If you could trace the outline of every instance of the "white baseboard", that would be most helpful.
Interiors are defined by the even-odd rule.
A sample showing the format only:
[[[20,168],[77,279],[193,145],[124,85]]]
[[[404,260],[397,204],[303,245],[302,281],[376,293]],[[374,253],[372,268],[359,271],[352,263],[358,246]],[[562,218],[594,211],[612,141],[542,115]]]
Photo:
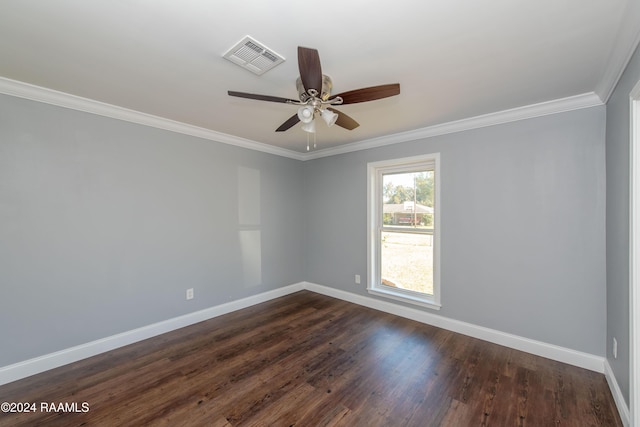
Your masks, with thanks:
[[[618,409],[619,414],[624,426],[629,427],[631,424],[630,410],[625,400],[622,392],[619,387],[619,386],[608,360],[605,359],[604,364],[604,374],[612,394],[615,402]]]
[[[304,289],[303,283],[298,283],[202,310],[187,314],[101,339],[3,367],[0,367],[0,385],[5,384],[36,374],[68,364],[165,333],[206,320],[283,296]]]
[[[608,364],[604,358],[593,355],[479,326],[393,303],[308,282],[302,282],[181,316],[56,352],[0,368],[0,385],[14,381],[149,338],[225,314],[302,290],[307,290],[378,310],[494,343],[601,373],[605,373],[622,416],[624,416],[626,405],[612,373],[605,370]],[[627,408],[625,418],[629,419]]]
[[[305,282],[302,286],[308,290],[406,318],[466,335],[543,357],[594,371],[604,374],[604,358],[590,354],[514,335],[437,315],[424,311],[399,305],[394,303],[352,293],[321,285]]]
[[[206,320],[302,290],[307,290],[406,318],[519,350],[604,374],[624,425],[630,426],[630,411],[608,362],[605,358],[479,326],[393,303],[309,282],[302,282],[181,316],[63,350],[0,368],[0,385],[8,383],[134,343],[149,338]]]

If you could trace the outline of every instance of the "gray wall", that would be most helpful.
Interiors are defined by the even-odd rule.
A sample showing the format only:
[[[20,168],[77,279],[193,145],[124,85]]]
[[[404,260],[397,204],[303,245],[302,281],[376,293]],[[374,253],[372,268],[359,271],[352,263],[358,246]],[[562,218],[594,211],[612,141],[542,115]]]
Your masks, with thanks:
[[[304,280],[301,201],[303,197],[303,162],[16,98],[0,95],[0,338],[0,367],[24,360]],[[186,288],[195,288],[195,300],[185,301]]]
[[[601,356],[605,354],[606,313],[605,222],[605,110],[603,106],[532,119],[310,161],[305,166],[306,210],[305,243],[308,281],[367,296],[365,284],[354,285],[354,274],[366,276],[366,162],[436,152],[441,152],[441,181],[442,309],[435,314]]]
[[[366,162],[440,151],[442,176],[442,309],[437,314],[597,355],[605,355],[605,108],[597,107],[303,162],[11,97],[0,96],[0,334],[3,338],[0,366],[6,365],[303,280],[366,295],[365,285],[354,285],[354,273],[366,278]],[[185,302],[185,289],[193,286],[197,298]]]
[[[607,209],[606,213],[607,253],[607,358],[622,392],[629,405],[630,344],[629,339],[629,218],[629,193],[630,173],[629,169],[630,139],[629,94],[640,78],[640,52],[636,51],[619,82],[607,105],[606,159],[607,181]],[[613,359],[611,343],[614,337],[618,340],[618,359]]]

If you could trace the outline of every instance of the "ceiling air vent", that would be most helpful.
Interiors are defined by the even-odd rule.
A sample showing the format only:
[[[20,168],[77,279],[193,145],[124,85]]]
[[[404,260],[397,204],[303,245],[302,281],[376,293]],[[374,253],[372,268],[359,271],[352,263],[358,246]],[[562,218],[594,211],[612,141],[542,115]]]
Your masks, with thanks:
[[[268,48],[263,44],[253,39],[249,35],[243,39],[224,54],[224,58],[258,75],[262,75],[267,71],[284,62],[285,58]]]

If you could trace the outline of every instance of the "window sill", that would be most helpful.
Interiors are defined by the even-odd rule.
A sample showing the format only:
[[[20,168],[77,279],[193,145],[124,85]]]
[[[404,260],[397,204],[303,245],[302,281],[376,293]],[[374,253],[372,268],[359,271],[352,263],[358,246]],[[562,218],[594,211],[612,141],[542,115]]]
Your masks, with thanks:
[[[433,300],[429,298],[423,297],[416,295],[390,289],[368,288],[368,292],[371,294],[380,296],[400,301],[411,304],[417,305],[435,310],[440,310],[441,304],[437,303]]]

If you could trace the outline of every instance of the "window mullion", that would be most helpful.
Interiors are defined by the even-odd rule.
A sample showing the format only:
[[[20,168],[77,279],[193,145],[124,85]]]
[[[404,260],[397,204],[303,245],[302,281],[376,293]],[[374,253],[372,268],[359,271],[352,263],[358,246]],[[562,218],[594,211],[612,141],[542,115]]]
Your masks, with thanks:
[[[380,231],[393,232],[399,233],[420,234],[425,234],[430,235],[434,234],[434,230],[432,229],[423,229],[405,228],[386,227],[382,226],[384,227],[380,227]]]

